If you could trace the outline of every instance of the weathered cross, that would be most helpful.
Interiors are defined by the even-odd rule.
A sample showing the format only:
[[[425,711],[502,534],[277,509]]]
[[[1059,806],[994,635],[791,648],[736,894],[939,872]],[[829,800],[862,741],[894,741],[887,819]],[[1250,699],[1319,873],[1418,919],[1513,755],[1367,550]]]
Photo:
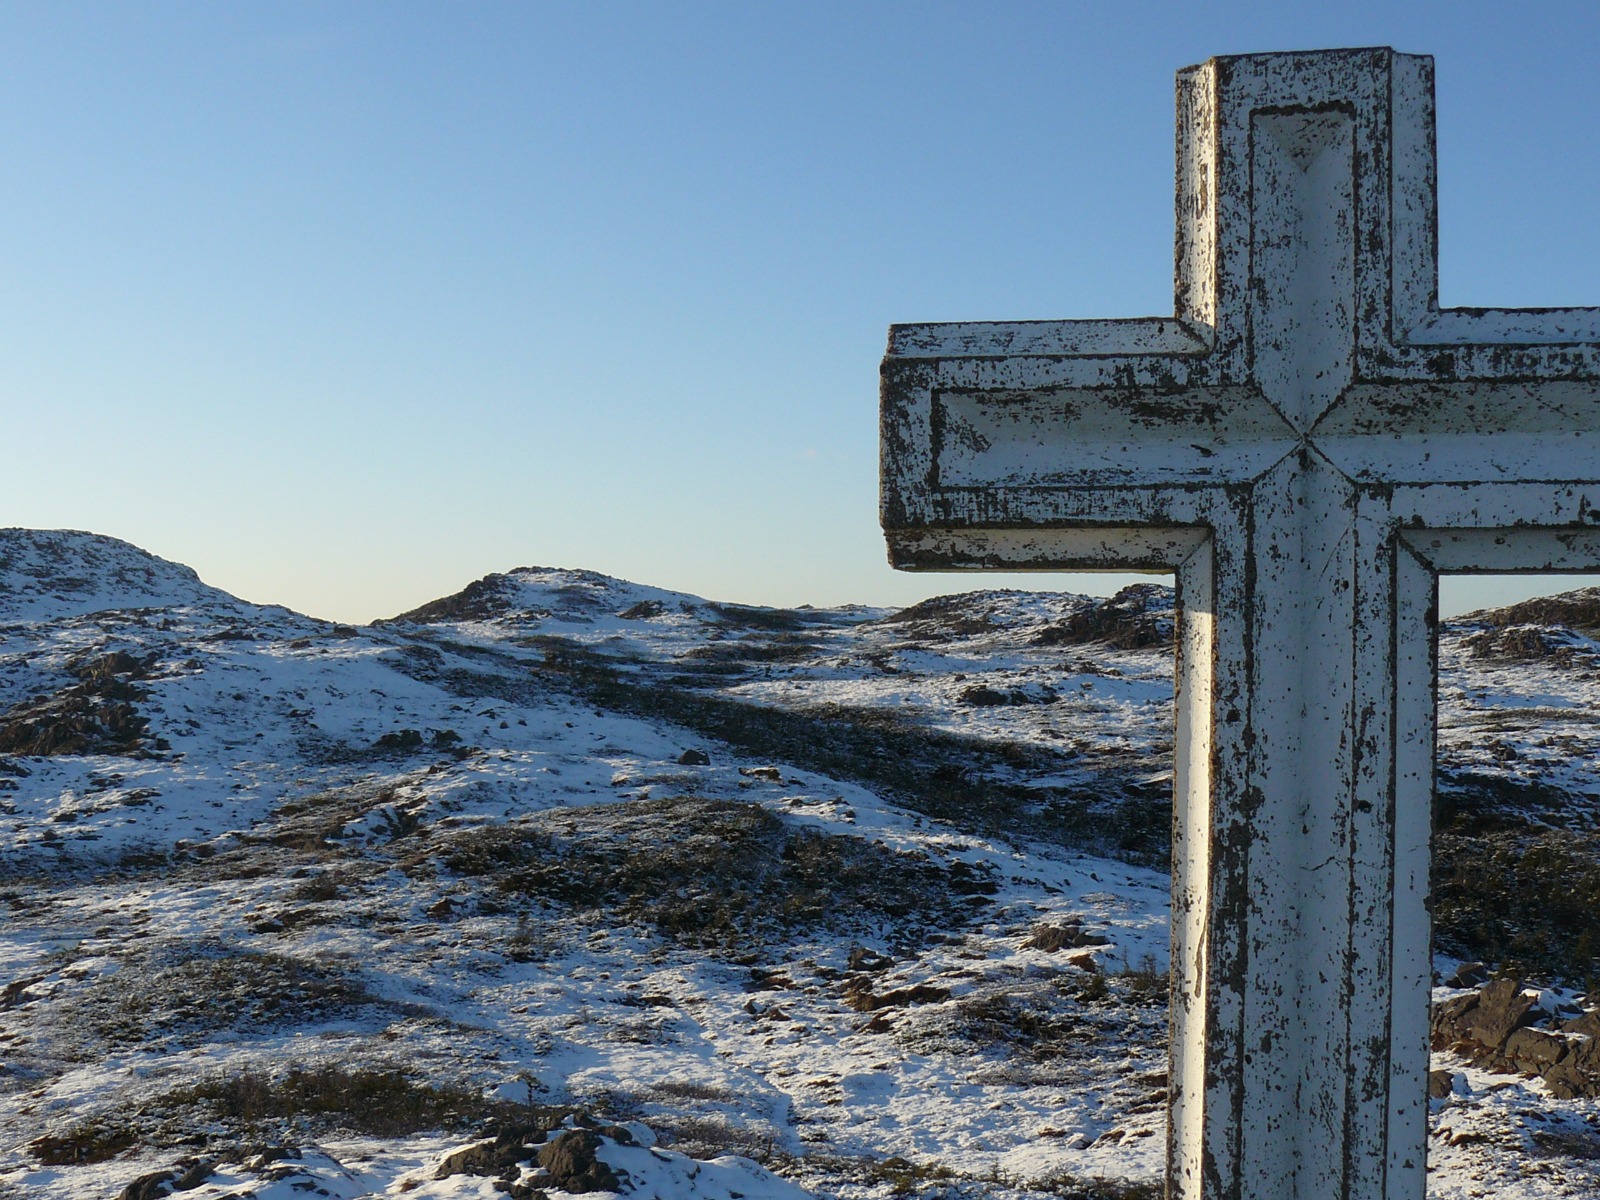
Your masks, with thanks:
[[[1426,907],[1434,745],[1434,630],[1438,573],[1595,569],[1600,550],[1600,309],[1442,310],[1437,305],[1432,59],[1369,49],[1219,58],[1178,73],[1176,317],[894,326],[883,368],[883,518],[893,564],[904,569],[1154,569],[1175,571],[1180,593],[1168,1193],[1187,1200],[1419,1200],[1424,1194],[1430,933]]]

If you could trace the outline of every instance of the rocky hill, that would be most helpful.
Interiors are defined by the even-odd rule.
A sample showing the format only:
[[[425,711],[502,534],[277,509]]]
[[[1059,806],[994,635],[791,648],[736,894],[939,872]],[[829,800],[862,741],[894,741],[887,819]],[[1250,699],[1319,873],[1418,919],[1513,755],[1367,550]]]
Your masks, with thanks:
[[[746,608],[571,570],[518,568],[371,627],[342,626],[240,601],[127,544],[87,534],[0,530],[0,1080],[0,1196],[554,1195],[600,1191],[682,1198],[1002,1194],[1133,1198],[1159,1196],[1164,1120],[1172,596],[1164,587],[1135,587],[1110,600],[993,590],[941,597],[905,610]],[[1600,857],[1595,840],[1600,596],[1577,592],[1538,607],[1477,614],[1444,631],[1436,895],[1439,980],[1431,1196],[1594,1196],[1600,1141],[1587,1070]]]

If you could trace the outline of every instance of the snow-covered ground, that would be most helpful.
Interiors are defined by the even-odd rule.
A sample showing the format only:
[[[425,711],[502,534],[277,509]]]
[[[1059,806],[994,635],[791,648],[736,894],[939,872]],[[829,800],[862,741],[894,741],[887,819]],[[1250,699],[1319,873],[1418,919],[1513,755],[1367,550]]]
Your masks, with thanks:
[[[751,610],[577,571],[520,569],[388,622],[354,629],[240,601],[128,545],[94,535],[0,531],[0,1073],[0,1194],[48,1197],[181,1194],[495,1196],[599,1189],[674,1198],[1000,1194],[1159,1196],[1164,1134],[1171,594],[1153,586],[1104,602],[1066,595],[977,591],[904,610]],[[1441,762],[1472,812],[1560,795],[1559,821],[1540,808],[1530,828],[1592,828],[1597,705],[1594,642],[1565,632],[1539,654],[1484,620],[1451,627],[1442,644]],[[1437,1108],[1430,1195],[1594,1196],[1596,1101],[1556,1101],[1538,1080],[1488,1075],[1442,1053],[1462,1082]],[[503,1145],[463,1161],[462,1148],[498,1134]]]

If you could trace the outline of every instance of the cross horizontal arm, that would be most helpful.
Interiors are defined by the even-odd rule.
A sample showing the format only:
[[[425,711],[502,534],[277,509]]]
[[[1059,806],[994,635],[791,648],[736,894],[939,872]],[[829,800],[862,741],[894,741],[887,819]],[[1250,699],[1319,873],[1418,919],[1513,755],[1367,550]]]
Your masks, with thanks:
[[[896,324],[890,327],[888,353],[891,358],[933,358],[1031,355],[1062,356],[1198,355],[1210,350],[1205,332],[1173,317],[1122,319],[1054,320],[999,322],[952,322]]]
[[[1204,339],[1182,321],[1148,319],[895,326],[883,367],[882,516],[894,564],[920,570],[993,559],[990,551],[943,554],[951,540],[922,538],[926,531],[993,526],[1204,526],[1211,493],[1261,476],[1297,446],[1297,436],[1255,387],[1210,384]],[[1049,560],[1054,569],[1171,566],[1167,551],[1154,554],[1142,541],[1099,533],[1082,543],[1082,552],[1054,543],[1068,557]]]

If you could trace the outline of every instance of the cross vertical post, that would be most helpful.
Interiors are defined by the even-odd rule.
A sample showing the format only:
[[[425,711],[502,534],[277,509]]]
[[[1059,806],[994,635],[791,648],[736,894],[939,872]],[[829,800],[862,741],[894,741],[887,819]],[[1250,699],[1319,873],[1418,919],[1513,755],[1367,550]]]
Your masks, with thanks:
[[[1600,568],[1600,309],[1454,310],[1438,308],[1432,59],[1376,49],[1220,57],[1178,73],[1176,316],[1144,319],[895,325],[882,371],[882,517],[892,564],[901,569],[1171,570],[1179,589],[1168,1189],[1174,1200],[1423,1200],[1430,940],[1427,903],[1434,741],[1434,633],[1438,573]]]

